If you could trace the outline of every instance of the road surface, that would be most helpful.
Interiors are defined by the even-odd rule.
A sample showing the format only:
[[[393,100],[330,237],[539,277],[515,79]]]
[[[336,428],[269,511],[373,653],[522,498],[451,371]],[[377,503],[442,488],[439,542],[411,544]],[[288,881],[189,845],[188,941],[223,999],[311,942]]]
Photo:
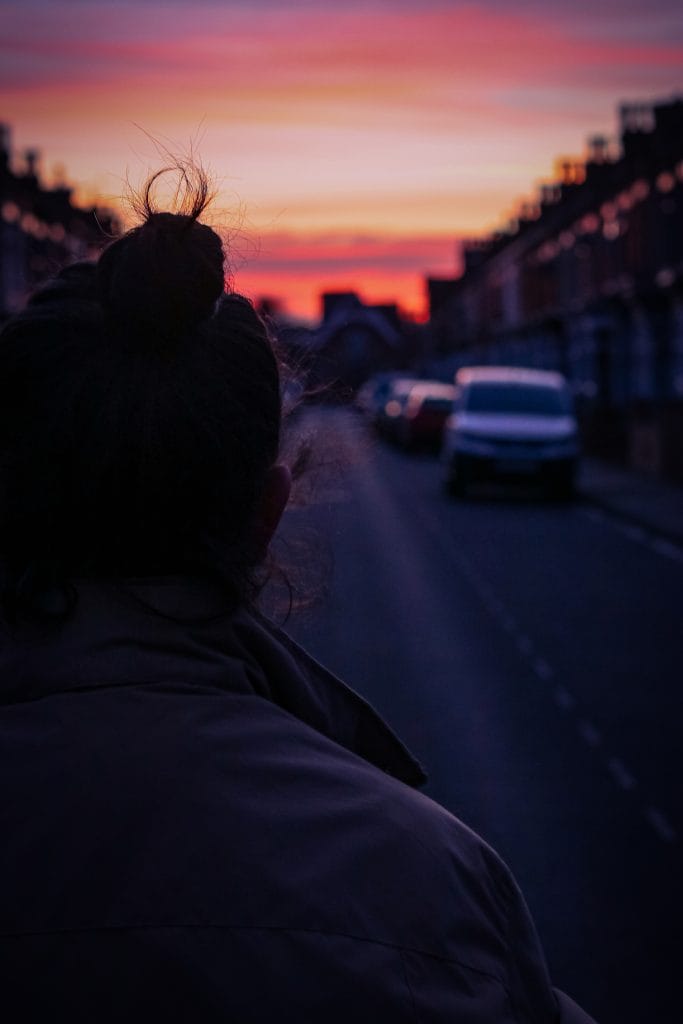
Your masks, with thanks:
[[[681,1021],[677,969],[681,940],[681,877],[683,821],[680,792],[682,652],[683,648],[683,552],[584,504],[555,505],[529,492],[485,491],[460,502],[442,492],[437,458],[403,453],[371,438],[354,412],[324,408],[304,418],[325,467],[311,474],[305,505],[287,514],[280,557],[323,568],[326,595],[309,609],[292,614],[285,628],[318,658],[367,698],[385,717],[429,772],[427,792],[479,832],[508,862],[525,893],[547,955],[553,980],[604,1024]],[[313,570],[303,586],[315,591],[319,580]]]

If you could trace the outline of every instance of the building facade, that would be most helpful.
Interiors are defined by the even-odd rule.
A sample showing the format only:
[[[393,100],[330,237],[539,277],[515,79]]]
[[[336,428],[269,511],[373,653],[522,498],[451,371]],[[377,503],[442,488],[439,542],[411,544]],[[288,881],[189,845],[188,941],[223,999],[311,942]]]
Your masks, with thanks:
[[[326,400],[350,400],[363,382],[378,371],[404,367],[413,363],[417,353],[416,327],[401,317],[398,307],[390,304],[367,304],[354,292],[326,292],[321,295],[322,317],[320,324],[314,329],[295,328],[278,332],[288,360],[301,369],[310,393]]]
[[[544,186],[535,201],[524,206],[518,219],[505,230],[463,246],[463,274],[449,283],[431,282],[430,293],[436,299],[430,325],[442,366],[452,368],[469,363],[507,363],[552,368],[564,372],[572,382],[589,447],[642,469],[683,481],[683,99],[621,107],[620,136],[616,154],[602,137],[590,140],[586,163],[565,162],[559,182]]]
[[[28,150],[23,156],[21,169],[16,169],[11,149],[9,127],[0,123],[0,320],[6,317],[21,306],[32,289],[66,264],[92,256],[121,230],[112,212],[96,207],[85,209],[72,203],[72,190],[66,185],[50,188],[43,186],[38,171],[38,154]]]

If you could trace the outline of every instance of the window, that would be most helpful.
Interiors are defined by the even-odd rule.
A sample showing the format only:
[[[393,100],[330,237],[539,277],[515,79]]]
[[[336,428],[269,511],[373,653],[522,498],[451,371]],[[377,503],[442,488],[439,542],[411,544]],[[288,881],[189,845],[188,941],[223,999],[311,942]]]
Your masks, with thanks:
[[[521,413],[553,416],[570,415],[572,411],[570,396],[566,391],[554,388],[520,383],[485,381],[487,382],[471,383],[466,400],[467,412],[498,413]]]

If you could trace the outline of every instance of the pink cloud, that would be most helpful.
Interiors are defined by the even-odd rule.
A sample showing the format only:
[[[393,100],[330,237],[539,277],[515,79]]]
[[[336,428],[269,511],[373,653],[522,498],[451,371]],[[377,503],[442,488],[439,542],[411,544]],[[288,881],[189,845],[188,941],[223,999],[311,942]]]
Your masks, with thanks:
[[[245,18],[220,7],[178,8],[164,17],[134,22],[135,39],[127,38],[120,24],[110,34],[108,21],[87,20],[75,34],[55,31],[54,13],[46,7],[44,22],[27,24],[16,14],[14,31],[10,22],[2,48],[8,57],[4,79],[7,88],[30,88],[33,82],[116,82],[127,79],[145,83],[173,85],[173,75],[206,88],[242,89],[246,95],[267,101],[274,89],[289,100],[324,99],[346,101],[352,109],[357,102],[413,107],[425,101],[454,103],[453,90],[475,91],[569,77],[577,81],[582,69],[649,67],[681,72],[683,46],[667,39],[640,44],[589,38],[584,31],[572,31],[549,10],[544,16],[525,14],[524,10],[491,12],[483,6],[433,7],[394,11],[352,8],[331,14],[324,9],[304,9],[295,20],[286,10],[272,9],[267,17]],[[151,4],[147,7],[164,11],[164,5]]]
[[[4,32],[0,42],[0,110],[19,130],[34,134],[26,141],[44,147],[87,181],[125,170],[131,149],[126,133],[132,121],[180,140],[204,122],[213,131],[211,158],[221,173],[238,173],[247,191],[258,178],[256,202],[272,222],[308,231],[304,235],[262,232],[259,258],[237,259],[235,273],[249,291],[284,293],[297,308],[313,309],[318,286],[355,286],[375,297],[397,297],[416,310],[421,305],[423,272],[450,273],[455,259],[450,233],[496,224],[517,195],[532,193],[533,183],[562,151],[577,152],[589,132],[612,130],[618,100],[668,94],[683,86],[683,46],[669,0],[547,3],[523,0],[516,4],[427,2],[420,4],[347,0],[343,8],[307,3],[173,3],[154,0],[140,4],[60,2],[4,4]],[[340,226],[365,226],[374,234],[339,234]],[[326,225],[334,234],[310,233],[315,225]]]

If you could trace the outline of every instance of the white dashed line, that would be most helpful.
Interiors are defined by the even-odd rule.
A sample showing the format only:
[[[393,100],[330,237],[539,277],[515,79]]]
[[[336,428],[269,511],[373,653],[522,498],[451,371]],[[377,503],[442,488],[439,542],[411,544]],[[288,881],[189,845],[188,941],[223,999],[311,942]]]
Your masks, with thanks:
[[[504,629],[513,638],[520,653],[529,659],[533,671],[538,678],[544,681],[552,680],[556,674],[553,669],[542,657],[534,657],[534,648],[531,638],[519,631],[516,621],[496,594],[494,588],[482,578],[465,557],[455,557],[449,549],[450,556],[477,593],[483,604]],[[622,522],[599,509],[582,507],[578,511],[588,519],[601,524],[609,523],[630,540],[643,545],[663,556],[683,563],[683,549],[661,538],[654,537],[647,531],[634,524]],[[667,843],[678,842],[678,834],[664,814],[654,806],[641,807],[645,818],[660,840]],[[637,790],[637,782],[620,759],[615,756],[606,757],[603,763],[608,773],[623,792],[631,792]],[[573,718],[578,734],[587,745],[594,749],[601,747],[603,740],[602,735],[589,719]],[[570,691],[558,683],[553,690],[553,699],[557,707],[564,712],[569,713],[577,709],[577,700]],[[439,543],[443,543],[443,538],[430,521],[427,525]]]
[[[660,538],[656,538],[649,541],[649,545],[650,549],[661,555],[679,562],[683,562],[683,551],[673,543]]]
[[[594,748],[599,746],[602,740],[601,734],[591,722],[586,720],[579,721],[578,730],[581,737],[589,746]]]
[[[654,807],[648,807],[646,813],[646,818],[659,836],[663,841],[672,843],[677,840],[677,835],[674,829],[661,811]]]
[[[541,658],[535,660],[533,667],[534,671],[539,678],[543,680],[548,680],[552,678],[554,674],[553,669]]]
[[[619,533],[632,541],[646,546],[653,551],[679,563],[683,563],[683,547],[676,543],[655,535],[645,527],[619,519],[618,513],[610,514],[599,509],[582,507],[579,510],[582,515],[596,523],[612,525]]]
[[[604,512],[594,508],[585,508],[585,507],[580,510],[583,515],[595,522],[604,523],[607,518]]]
[[[619,524],[619,529],[622,534],[632,540],[638,542],[644,542],[647,538],[646,531],[641,527],[629,524]]]
[[[613,757],[607,760],[607,766],[610,773],[619,786],[626,791],[634,789],[636,784],[635,780],[626,768],[623,763],[619,758]]]
[[[557,705],[563,710],[567,711],[572,710],[575,706],[576,702],[571,693],[562,686],[556,686],[554,693],[554,698]]]

